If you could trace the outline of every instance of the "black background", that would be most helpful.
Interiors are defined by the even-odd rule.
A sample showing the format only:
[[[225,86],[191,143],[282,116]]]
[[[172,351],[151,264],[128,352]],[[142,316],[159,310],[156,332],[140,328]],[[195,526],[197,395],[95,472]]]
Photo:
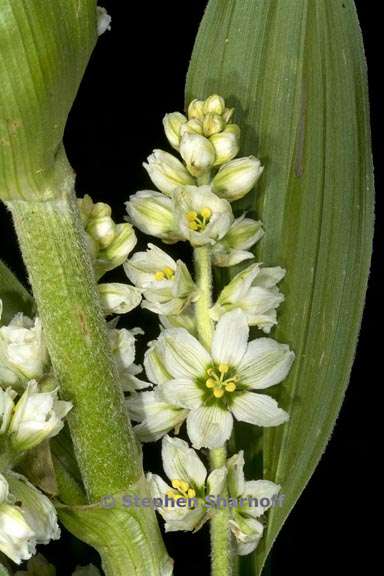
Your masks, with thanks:
[[[141,164],[154,147],[164,147],[161,120],[164,112],[183,109],[183,93],[186,72],[196,33],[206,2],[195,0],[179,2],[116,2],[104,0],[104,4],[113,18],[112,32],[104,34],[95,50],[69,120],[65,140],[68,156],[78,176],[77,185],[79,194],[90,193],[95,199],[108,201],[113,206],[116,220],[121,220],[124,214],[123,203],[133,191],[150,186]],[[376,507],[377,484],[373,466],[367,464],[365,453],[370,441],[364,436],[374,422],[370,404],[375,402],[379,380],[370,374],[374,363],[373,346],[379,296],[377,254],[376,248],[370,281],[366,310],[350,387],[330,443],[311,481],[285,525],[274,549],[273,560],[273,574],[334,574],[345,571],[347,565],[352,559],[354,571],[359,572],[367,551],[363,541],[368,529],[367,511]],[[378,49],[379,25],[378,3],[361,1],[357,5],[364,38],[369,70],[374,153],[376,160],[377,214],[381,214],[382,165],[379,152],[382,135],[382,112],[379,108],[379,61],[375,56]],[[209,574],[205,536],[203,532],[194,536],[178,534],[166,536],[171,555],[176,559],[177,575],[192,570]],[[1,254],[22,277],[23,267],[18,255],[14,235],[5,210],[1,208],[0,223]],[[380,245],[381,228],[379,223],[376,235],[376,246]]]

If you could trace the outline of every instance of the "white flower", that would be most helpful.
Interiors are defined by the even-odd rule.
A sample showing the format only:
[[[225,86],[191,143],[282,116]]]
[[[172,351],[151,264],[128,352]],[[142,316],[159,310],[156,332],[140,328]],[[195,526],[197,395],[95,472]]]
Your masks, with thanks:
[[[185,132],[181,138],[180,147],[180,154],[185,162],[190,173],[195,177],[199,177],[210,171],[215,161],[215,149],[209,140],[200,134],[189,132]]]
[[[4,476],[0,474],[0,550],[13,561],[18,564],[30,558],[35,552],[37,544],[46,544],[52,539],[59,539],[60,531],[57,522],[55,509],[49,500],[22,476],[12,472],[7,472]]]
[[[233,424],[233,415],[238,420],[265,427],[276,426],[288,420],[288,414],[278,406],[277,402],[269,396],[255,392],[277,384],[286,377],[293,361],[294,355],[287,346],[268,338],[258,338],[248,343],[249,328],[245,314],[241,310],[237,309],[222,316],[216,327],[210,353],[191,335],[184,329],[171,329],[163,331],[158,342],[158,350],[166,369],[173,378],[160,383],[155,390],[159,399],[171,405],[188,410],[187,425],[188,434],[195,448],[220,448],[231,435]]]
[[[176,158],[172,155],[161,150],[154,150],[152,154],[147,158],[148,163],[143,164],[152,181],[159,190],[165,194],[172,196],[172,194],[176,188],[182,185],[193,185],[195,182],[194,178],[188,172],[183,164]]]
[[[134,285],[141,289],[145,298],[142,307],[159,314],[168,315],[180,314],[186,306],[197,298],[197,289],[185,264],[180,260],[176,261],[165,252],[152,244],[148,244],[148,250],[144,252],[137,252],[126,263],[124,268],[128,277]]]
[[[215,160],[214,165],[217,166],[229,162],[238,154],[240,147],[240,128],[235,124],[229,124],[222,132],[212,135],[209,140],[213,146],[215,153]]]
[[[164,130],[167,138],[172,147],[178,150],[180,143],[180,131],[182,126],[187,122],[187,118],[182,114],[178,112],[174,112],[165,115],[163,122]]]
[[[63,428],[63,419],[73,406],[70,402],[62,401],[57,399],[57,391],[47,392],[39,392],[37,382],[33,380],[28,383],[26,390],[17,403],[8,430],[13,445],[16,450],[21,451],[28,450],[36,446],[46,439],[54,436]]]
[[[197,531],[209,518],[208,510],[204,505],[204,499],[206,495],[219,495],[224,488],[226,476],[226,468],[224,467],[215,470],[207,476],[207,470],[194,450],[183,440],[166,436],[162,440],[162,457],[164,470],[171,483],[171,486],[164,482],[160,476],[149,473],[147,477],[150,487],[152,498],[160,498],[164,505],[157,510],[164,519],[166,532],[182,530],[187,531]],[[179,504],[187,504],[178,506],[178,499],[182,499]]]
[[[250,553],[255,550],[263,534],[264,525],[257,519],[261,516],[276,502],[276,497],[280,490],[280,486],[268,480],[245,481],[243,467],[244,469],[244,457],[242,451],[230,458],[227,462],[228,477],[227,478],[227,484],[230,497],[240,502],[243,498],[244,505],[237,507],[231,507],[231,513],[230,528],[235,538],[237,546],[237,553],[240,555],[245,555]]]
[[[5,476],[8,482],[11,494],[20,505],[24,516],[28,524],[33,530],[35,539],[37,544],[47,544],[51,540],[57,540],[60,536],[60,530],[57,521],[57,517],[55,508],[49,499],[36,488],[23,476],[14,472],[7,472]]]
[[[49,358],[43,335],[41,322],[38,317],[33,321],[19,312],[9,324],[0,327],[0,379],[3,384],[23,384],[28,380],[34,378],[38,379],[42,377],[47,366]]]
[[[250,192],[255,185],[264,170],[259,160],[253,156],[243,158],[235,159],[223,165],[219,170],[211,183],[213,192],[219,196],[230,201],[238,200]]]
[[[177,226],[175,218],[175,209],[172,199],[159,192],[144,190],[134,194],[126,204],[127,211],[132,221],[142,232],[162,239],[166,242],[172,243],[180,239],[180,235],[177,230]]]
[[[122,329],[109,329],[108,334],[114,360],[119,373],[122,386],[125,391],[132,392],[135,390],[146,388],[150,386],[150,384],[137,378],[137,375],[142,372],[142,367],[134,363],[135,359],[135,346],[136,336],[143,333],[142,329],[136,328],[132,330]]]
[[[102,35],[106,30],[110,31],[111,29],[111,23],[112,19],[110,15],[109,15],[104,7],[98,6],[97,7],[97,32],[98,36]]]
[[[197,99],[193,99],[190,103],[188,107],[188,118],[191,119],[196,119],[202,121],[204,117],[205,114],[204,109],[204,101],[202,100]]]
[[[248,250],[263,236],[264,232],[262,222],[247,218],[243,215],[234,221],[224,238],[215,244],[212,249],[212,263],[216,266],[224,267],[236,265],[248,259],[254,258],[254,254]]]
[[[199,246],[207,244],[213,244],[225,236],[229,229],[234,219],[230,204],[225,200],[218,197],[212,193],[209,186],[188,186],[177,189],[174,196],[178,224],[181,235],[194,246]]]
[[[246,315],[249,325],[256,326],[268,334],[272,327],[277,323],[276,314],[276,309],[284,299],[284,297],[276,286],[277,283],[281,281],[285,274],[285,270],[279,267],[267,268],[263,268],[257,263],[249,266],[235,276],[221,292],[215,304],[210,311],[211,319],[218,320],[224,313],[237,308],[241,308]]]
[[[117,314],[125,314],[137,307],[141,301],[141,292],[136,288],[127,284],[117,283],[107,283],[105,284],[99,284],[98,288],[104,311],[106,315]]]
[[[225,111],[225,102],[224,98],[217,94],[213,94],[206,98],[203,104],[203,108],[204,114],[213,113],[217,113],[215,114],[222,115]]]

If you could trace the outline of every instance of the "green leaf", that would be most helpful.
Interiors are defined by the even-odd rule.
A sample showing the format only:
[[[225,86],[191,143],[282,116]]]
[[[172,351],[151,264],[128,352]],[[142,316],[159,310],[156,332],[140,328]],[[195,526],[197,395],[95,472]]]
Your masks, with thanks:
[[[0,319],[0,324],[7,324],[18,312],[22,312],[28,315],[32,315],[33,313],[34,306],[32,297],[16,277],[1,260],[0,263],[0,299],[3,304],[3,310]]]
[[[172,572],[172,562],[166,554],[159,554],[155,543],[159,538],[157,522],[150,508],[133,505],[133,498],[138,497],[141,503],[146,493],[145,483],[142,481],[125,494],[105,495],[98,504],[83,506],[57,506],[59,517],[66,528],[78,538],[96,549],[101,556],[103,571],[110,576],[125,576],[129,574],[144,574],[150,576],[170,576]],[[150,535],[149,540],[142,538],[143,532]],[[128,505],[127,495],[131,497],[132,504]]]
[[[0,576],[10,576],[10,575],[7,569],[1,564],[0,565]]]
[[[41,0],[16,1],[12,0],[0,0],[0,35],[1,39],[0,64],[0,198],[7,199],[29,197],[49,197],[58,192],[56,188],[61,184],[61,191],[72,186],[72,179],[61,145],[65,124],[91,53],[96,42],[96,0],[56,0],[52,2]],[[63,172],[68,176],[61,183]]]
[[[373,226],[373,175],[371,158],[366,69],[361,36],[353,1],[313,2],[309,0],[211,0],[201,25],[194,50],[187,82],[187,100],[196,97],[203,98],[212,93],[222,94],[237,111],[237,119],[242,129],[243,154],[257,154],[266,168],[255,195],[242,200],[241,208],[257,212],[264,222],[266,233],[258,249],[257,258],[267,265],[283,265],[288,271],[282,287],[286,300],[280,311],[278,328],[273,334],[278,340],[289,343],[297,357],[290,377],[278,392],[281,404],[290,412],[290,421],[286,425],[264,431],[264,476],[280,483],[286,498],[284,507],[271,509],[265,534],[254,558],[242,560],[242,574],[260,574],[265,559],[282,525],[316,467],[329,439],[345,393],[356,348],[364,302],[370,261]]]

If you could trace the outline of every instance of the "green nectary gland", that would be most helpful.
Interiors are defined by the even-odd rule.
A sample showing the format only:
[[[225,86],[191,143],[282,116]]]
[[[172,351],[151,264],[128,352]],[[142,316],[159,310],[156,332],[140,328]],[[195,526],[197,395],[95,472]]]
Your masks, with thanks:
[[[213,363],[207,367],[205,376],[201,377],[196,380],[196,383],[203,392],[203,404],[206,406],[216,406],[226,410],[231,407],[236,396],[245,392],[247,388],[240,382],[235,368],[223,364],[217,365]],[[233,383],[233,390],[229,391],[225,389],[227,386]],[[223,395],[217,397],[213,391],[218,390],[222,392],[215,392]],[[222,371],[224,367],[226,371]],[[212,384],[214,380],[216,384]],[[230,385],[228,389],[232,389]]]

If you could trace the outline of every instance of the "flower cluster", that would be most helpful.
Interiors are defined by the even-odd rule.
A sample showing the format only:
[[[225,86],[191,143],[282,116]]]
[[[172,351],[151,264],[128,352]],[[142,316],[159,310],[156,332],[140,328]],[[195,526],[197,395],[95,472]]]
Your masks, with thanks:
[[[57,524],[55,508],[50,500],[22,476],[11,469],[22,460],[26,453],[59,433],[63,427],[65,418],[72,407],[72,403],[58,399],[58,385],[53,376],[42,328],[39,318],[31,319],[20,313],[15,316],[9,324],[0,326],[0,550],[18,564],[34,555],[37,544],[47,543],[52,539],[58,539],[60,532]],[[143,331],[137,329],[133,330],[117,329],[114,322],[109,328],[109,336],[113,355],[125,390],[132,391],[148,387],[148,383],[140,381],[137,376],[143,369],[134,363],[135,357],[135,336]],[[0,299],[0,313],[2,310],[2,303]]]
[[[130,222],[143,232],[167,244],[185,241],[193,248],[196,265],[196,279],[189,271],[186,264],[150,242],[146,251],[135,253],[123,266],[131,283],[143,293],[142,307],[159,315],[161,332],[158,338],[149,344],[143,360],[149,388],[137,387],[126,401],[137,437],[143,442],[162,440],[163,465],[171,486],[154,474],[147,474],[153,497],[193,498],[193,507],[164,504],[159,511],[165,520],[166,530],[196,530],[217,512],[202,505],[206,496],[225,494],[231,498],[274,499],[281,488],[268,480],[244,481],[244,452],[239,452],[209,474],[195,449],[222,450],[231,436],[235,421],[241,421],[262,428],[283,425],[290,416],[267,391],[287,378],[295,356],[287,345],[260,334],[249,339],[250,326],[268,335],[277,322],[277,310],[284,298],[278,286],[286,274],[282,267],[267,267],[255,261],[234,274],[211,303],[210,266],[229,267],[254,259],[252,248],[264,235],[262,223],[247,217],[246,212],[234,217],[234,203],[253,190],[263,171],[260,161],[254,156],[236,158],[240,148],[240,127],[233,122],[233,109],[227,107],[222,97],[213,95],[204,100],[192,100],[186,115],[177,112],[166,115],[163,121],[166,137],[178,156],[162,150],[154,150],[143,165],[157,190],[142,190],[132,195],[126,205]],[[258,520],[268,507],[251,507],[245,504],[231,511],[230,528],[240,554],[247,554],[254,550],[263,533],[263,524]],[[177,435],[184,423],[192,448],[183,440],[169,435],[172,431]],[[205,271],[201,273],[201,253],[205,258]]]

